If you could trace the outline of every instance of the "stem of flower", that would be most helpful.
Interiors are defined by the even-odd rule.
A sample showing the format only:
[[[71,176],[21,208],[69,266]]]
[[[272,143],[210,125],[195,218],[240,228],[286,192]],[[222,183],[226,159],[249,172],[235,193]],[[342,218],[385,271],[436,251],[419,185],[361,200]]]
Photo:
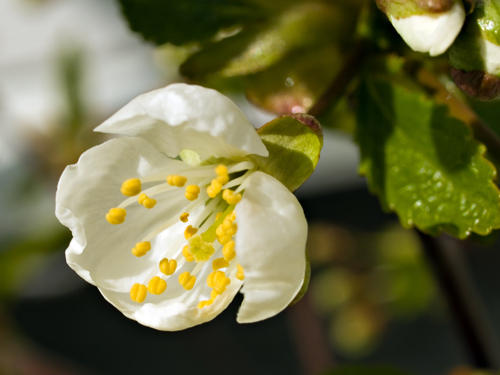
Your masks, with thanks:
[[[345,61],[342,67],[331,84],[308,112],[312,116],[317,117],[324,113],[328,108],[333,108],[342,96],[345,95],[345,91],[352,80],[358,73],[360,67],[365,61],[364,57],[370,52],[370,45],[368,41],[364,39],[360,39],[351,50],[350,54]]]
[[[492,330],[488,328],[481,304],[473,287],[470,276],[467,271],[463,259],[463,249],[444,245],[442,236],[436,239],[417,230],[427,259],[431,265],[435,276],[448,305],[450,313],[453,317],[458,328],[464,344],[470,356],[471,364],[477,368],[497,370],[500,368],[500,351],[490,334]],[[455,245],[459,241],[449,238]]]

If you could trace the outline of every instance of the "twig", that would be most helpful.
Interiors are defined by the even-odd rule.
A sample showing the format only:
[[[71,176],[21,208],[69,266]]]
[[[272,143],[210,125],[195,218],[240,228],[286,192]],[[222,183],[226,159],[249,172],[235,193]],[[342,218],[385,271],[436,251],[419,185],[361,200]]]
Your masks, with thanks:
[[[453,317],[461,335],[465,346],[470,356],[471,364],[477,368],[496,370],[500,369],[499,351],[488,329],[479,299],[473,289],[471,281],[462,259],[462,249],[450,248],[443,245],[442,240],[427,235],[417,230],[423,246],[425,254],[433,270],[449,308],[449,312]]]
[[[317,117],[325,112],[329,108],[333,107],[345,93],[346,89],[349,84],[359,71],[359,67],[363,64],[364,60],[363,57],[369,53],[370,44],[365,39],[360,39],[353,48],[352,51],[345,61],[342,67],[331,84],[315,104],[308,112],[311,115]]]

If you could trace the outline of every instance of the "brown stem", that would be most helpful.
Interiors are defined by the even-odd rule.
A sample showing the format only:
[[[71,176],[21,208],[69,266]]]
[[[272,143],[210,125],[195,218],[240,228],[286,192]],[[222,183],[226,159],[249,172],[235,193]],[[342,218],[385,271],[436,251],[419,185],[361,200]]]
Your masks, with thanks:
[[[496,370],[500,369],[500,351],[491,334],[491,330],[486,323],[485,315],[482,310],[480,302],[474,289],[462,258],[463,253],[460,248],[443,245],[443,238],[434,238],[416,230],[422,242],[425,255],[431,265],[440,288],[449,308],[450,313],[454,319],[465,346],[469,354],[472,365],[477,368]],[[458,240],[450,239],[456,244]]]
[[[364,61],[364,57],[369,53],[370,44],[365,39],[360,39],[355,45],[351,52],[345,61],[342,67],[331,84],[310,110],[309,109],[308,114],[317,117],[325,112],[329,108],[333,108],[338,101],[344,94],[349,84],[359,71],[360,67]]]

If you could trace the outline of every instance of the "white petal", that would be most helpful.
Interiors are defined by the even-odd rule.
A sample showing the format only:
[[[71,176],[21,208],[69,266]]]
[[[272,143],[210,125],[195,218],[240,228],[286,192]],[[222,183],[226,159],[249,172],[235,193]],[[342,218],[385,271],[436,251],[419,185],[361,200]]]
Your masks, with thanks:
[[[204,299],[208,299],[210,288],[205,288],[207,293],[203,297],[198,286],[189,291],[185,291],[177,298],[167,298],[167,296],[155,296],[156,300],[152,303],[147,302],[139,304],[132,301],[127,293],[118,293],[100,289],[104,297],[127,317],[133,319],[146,326],[165,331],[176,331],[192,327],[209,321],[213,319],[223,311],[230,303],[240,288],[242,283],[236,279],[234,283],[233,280],[224,293],[216,298],[213,304],[200,309],[196,307],[198,302]],[[197,280],[202,284],[207,285],[203,280]],[[176,282],[175,277],[171,283],[173,286]],[[167,280],[167,291],[170,286]],[[152,295],[148,295],[148,300]]]
[[[159,150],[172,157],[176,157],[182,149],[189,149],[197,152],[202,160],[211,156],[232,158],[252,154],[267,156],[268,152],[253,127],[244,115],[231,100],[216,91],[198,86],[182,84],[173,84],[163,88],[140,95],[126,105],[105,122],[94,130],[101,132],[143,137]]]
[[[244,269],[245,279],[241,292],[245,295],[236,320],[241,323],[247,323],[262,320],[273,316],[283,310],[294,298],[302,286],[305,270],[305,247],[307,235],[307,223],[302,208],[296,198],[287,188],[274,178],[261,172],[256,172],[249,179],[242,200],[236,207],[236,215],[238,226],[238,231],[236,235],[236,250],[239,262]]]
[[[170,159],[160,153],[152,146],[140,138],[121,138],[112,140],[91,149],[84,153],[77,164],[67,167],[60,178],[56,199],[56,215],[62,223],[72,230],[74,238],[66,253],[69,265],[86,280],[102,287],[118,291],[128,291],[135,280],[149,274],[152,266],[157,267],[151,257],[136,258],[130,251],[146,234],[183,208],[187,201],[182,199],[183,193],[182,188],[156,197],[157,205],[150,211],[136,203],[127,208],[127,216],[125,222],[119,225],[111,225],[106,221],[105,216],[109,209],[116,206],[126,198],[120,192],[121,183],[129,178],[140,177],[165,172],[185,167],[184,163]]]
[[[461,1],[455,1],[455,3],[449,11],[432,15],[416,15],[400,19],[390,16],[389,17],[394,27],[404,40],[414,51],[423,52],[427,52],[432,56],[436,56],[442,54],[451,46],[461,29],[465,19],[465,12]]]
[[[490,42],[483,38],[480,38],[479,41],[481,55],[483,59],[486,73],[497,76],[500,74],[500,46]]]

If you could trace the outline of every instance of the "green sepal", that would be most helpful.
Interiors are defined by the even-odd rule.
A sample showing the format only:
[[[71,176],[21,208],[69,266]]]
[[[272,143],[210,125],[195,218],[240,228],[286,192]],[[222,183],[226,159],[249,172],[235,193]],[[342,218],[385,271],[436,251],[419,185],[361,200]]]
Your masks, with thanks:
[[[398,19],[418,15],[430,15],[438,13],[442,13],[450,10],[454,4],[455,0],[433,0],[429,1],[415,0],[398,1],[400,0],[376,0],[378,7],[386,14]]]
[[[313,116],[306,114],[287,114],[279,117],[262,126],[258,131],[260,137],[269,152],[269,156],[267,157],[252,155],[254,161],[262,171],[274,177],[284,184],[289,190],[293,192],[304,183],[314,170],[320,157],[320,153],[323,143],[323,135],[320,123]]]

